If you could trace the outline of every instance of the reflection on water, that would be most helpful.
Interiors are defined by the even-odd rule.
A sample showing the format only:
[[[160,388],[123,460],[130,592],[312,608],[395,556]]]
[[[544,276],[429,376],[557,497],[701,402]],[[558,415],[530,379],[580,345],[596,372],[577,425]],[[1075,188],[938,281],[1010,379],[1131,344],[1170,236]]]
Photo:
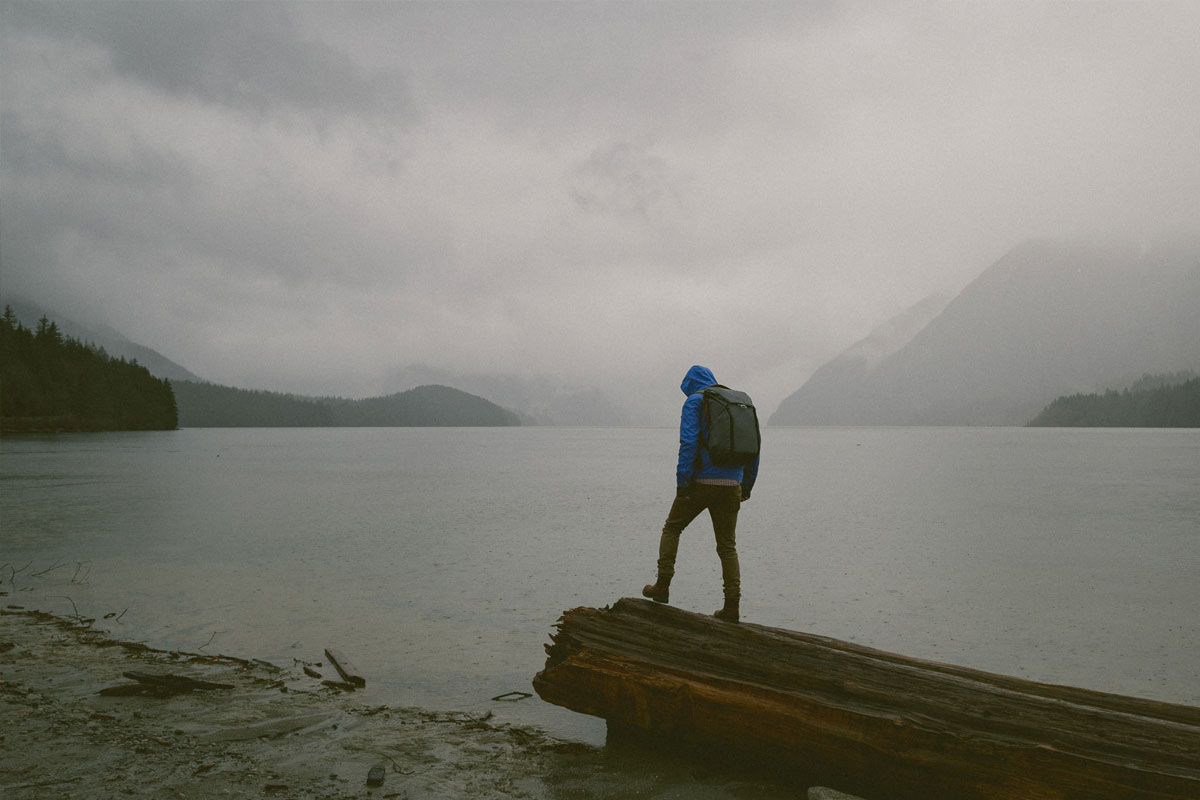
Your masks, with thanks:
[[[505,703],[490,698],[528,688],[560,611],[577,605],[602,606],[636,593],[653,575],[658,533],[673,493],[675,430],[519,428],[208,430],[5,438],[0,463],[0,565],[8,601],[62,613],[125,614],[102,623],[119,635],[167,647],[247,655],[279,661],[319,660],[328,645],[343,650],[368,678],[367,702],[492,711],[503,720],[534,724],[581,741],[603,742],[603,723],[531,699]],[[761,479],[739,522],[744,619],[851,640],[888,650],[1029,678],[1200,705],[1200,632],[1194,613],[1200,598],[1200,432],[1025,429],[766,429]],[[720,577],[711,531],[703,517],[684,532],[672,604],[706,613],[720,605]]]

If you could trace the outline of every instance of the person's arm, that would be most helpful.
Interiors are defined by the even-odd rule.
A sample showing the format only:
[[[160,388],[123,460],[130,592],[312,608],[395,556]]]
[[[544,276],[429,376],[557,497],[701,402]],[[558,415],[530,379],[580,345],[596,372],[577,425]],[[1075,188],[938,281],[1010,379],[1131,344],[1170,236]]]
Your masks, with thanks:
[[[701,394],[689,396],[682,406],[679,441],[679,454],[677,468],[677,497],[685,496],[695,475],[697,457],[699,453],[701,428]]]
[[[750,498],[752,489],[756,481],[761,457],[761,452],[751,464],[746,465],[744,469],[742,484],[742,500],[745,501]]]

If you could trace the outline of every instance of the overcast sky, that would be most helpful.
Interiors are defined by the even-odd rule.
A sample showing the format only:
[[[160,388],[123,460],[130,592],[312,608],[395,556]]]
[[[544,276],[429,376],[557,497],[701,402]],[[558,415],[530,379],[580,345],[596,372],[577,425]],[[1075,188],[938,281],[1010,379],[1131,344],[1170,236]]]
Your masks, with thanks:
[[[1200,219],[1200,2],[399,3],[0,2],[0,288],[77,315],[87,311],[212,381],[254,388],[361,396],[381,393],[389,369],[418,362],[461,371],[556,375],[679,402],[678,382],[693,362],[755,395],[767,415],[819,365],[899,311],[933,292],[956,292],[1009,249],[1028,237],[1119,231],[1146,238]]]

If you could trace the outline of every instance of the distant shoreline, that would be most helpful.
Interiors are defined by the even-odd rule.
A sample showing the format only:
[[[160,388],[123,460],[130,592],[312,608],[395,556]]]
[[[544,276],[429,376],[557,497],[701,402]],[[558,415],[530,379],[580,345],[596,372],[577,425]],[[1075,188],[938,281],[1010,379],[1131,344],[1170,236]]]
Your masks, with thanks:
[[[164,431],[175,430],[179,428],[143,428],[109,427],[82,424],[75,416],[59,416],[57,417],[0,417],[0,436],[16,434],[36,434],[139,431],[159,430]]]
[[[77,796],[107,796],[116,791],[127,797],[149,799],[175,795],[257,798],[268,792],[288,796],[357,797],[373,766],[384,765],[383,790],[428,797],[432,786],[448,788],[453,796],[470,796],[477,781],[506,785],[543,774],[557,750],[590,751],[585,746],[559,742],[538,731],[489,722],[490,715],[365,705],[358,694],[325,688],[295,665],[287,669],[252,659],[159,650],[140,643],[120,641],[77,620],[11,607],[0,610],[0,728],[7,733],[0,756],[0,791],[10,800],[35,800],[60,785]],[[168,700],[151,696],[100,696],[100,689],[128,685],[132,674],[169,675],[220,683],[225,689],[177,693]],[[336,679],[330,666],[319,667]]]

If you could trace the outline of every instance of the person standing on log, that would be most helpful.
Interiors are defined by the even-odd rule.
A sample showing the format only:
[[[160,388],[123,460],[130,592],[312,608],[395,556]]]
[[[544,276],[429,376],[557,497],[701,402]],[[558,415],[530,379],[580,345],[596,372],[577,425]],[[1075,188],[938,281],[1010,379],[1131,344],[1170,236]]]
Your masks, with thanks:
[[[676,496],[661,532],[656,583],[643,587],[643,596],[660,603],[667,603],[681,532],[703,511],[708,509],[716,540],[716,550],[721,564],[725,605],[713,615],[725,621],[738,622],[740,618],[740,569],[736,546],[736,526],[740,504],[749,499],[757,476],[759,458],[746,466],[716,466],[703,446],[707,434],[703,408],[703,390],[718,383],[708,367],[696,365],[689,369],[681,384],[681,389],[687,397],[682,407],[676,480]]]

